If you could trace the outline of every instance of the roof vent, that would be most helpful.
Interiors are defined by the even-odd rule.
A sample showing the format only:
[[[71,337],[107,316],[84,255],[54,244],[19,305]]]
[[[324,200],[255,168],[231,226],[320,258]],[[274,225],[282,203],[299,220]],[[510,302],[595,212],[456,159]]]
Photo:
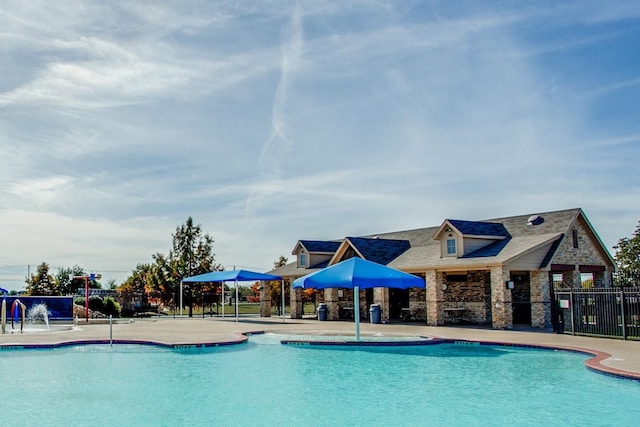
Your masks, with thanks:
[[[527,221],[527,225],[534,226],[542,224],[544,222],[544,218],[539,215],[533,215],[529,217]]]

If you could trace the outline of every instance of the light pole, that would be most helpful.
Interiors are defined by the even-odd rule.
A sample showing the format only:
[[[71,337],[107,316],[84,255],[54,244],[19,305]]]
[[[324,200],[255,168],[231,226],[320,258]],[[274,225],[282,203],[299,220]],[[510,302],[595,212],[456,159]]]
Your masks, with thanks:
[[[92,272],[89,276],[83,275],[85,276],[73,276],[73,279],[84,279],[85,283],[85,313],[86,321],[88,324],[89,320],[89,280],[101,279],[101,274],[96,275]]]

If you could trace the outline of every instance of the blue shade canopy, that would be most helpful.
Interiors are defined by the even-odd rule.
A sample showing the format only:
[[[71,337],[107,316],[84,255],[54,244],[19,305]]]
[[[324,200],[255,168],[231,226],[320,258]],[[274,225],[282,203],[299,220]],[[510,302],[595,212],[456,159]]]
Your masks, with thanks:
[[[361,289],[380,287],[405,289],[414,287],[425,288],[425,282],[422,278],[373,262],[354,257],[297,279],[293,283],[293,288],[311,288],[315,289],[334,288],[353,288],[357,286]]]
[[[272,275],[243,270],[233,270],[231,271],[219,271],[202,274],[185,278],[182,281],[186,283],[215,282],[240,281],[279,281],[283,279],[279,276]]]

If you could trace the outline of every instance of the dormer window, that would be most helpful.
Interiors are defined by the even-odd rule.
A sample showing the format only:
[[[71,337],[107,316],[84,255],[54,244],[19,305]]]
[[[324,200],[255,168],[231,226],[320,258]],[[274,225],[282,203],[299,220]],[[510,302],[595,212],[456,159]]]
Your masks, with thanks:
[[[454,238],[448,238],[446,241],[447,251],[447,255],[456,255],[456,239]]]
[[[301,267],[306,267],[307,262],[307,258],[305,253],[301,253],[299,256],[299,262]]]

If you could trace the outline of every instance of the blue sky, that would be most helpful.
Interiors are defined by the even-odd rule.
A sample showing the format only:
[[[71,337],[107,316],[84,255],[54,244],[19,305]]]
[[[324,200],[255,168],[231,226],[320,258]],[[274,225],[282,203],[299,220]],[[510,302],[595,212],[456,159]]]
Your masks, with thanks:
[[[224,266],[267,271],[281,254],[288,257],[298,239],[330,239],[439,225],[446,218],[476,220],[582,207],[608,248],[633,233],[640,218],[640,183],[637,170],[640,149],[640,5],[637,1],[342,1],[96,1],[0,0],[0,287],[22,289],[28,266],[47,262],[53,271],[76,264],[119,282],[155,252],[168,253],[174,229],[191,216],[214,238],[216,261]]]

